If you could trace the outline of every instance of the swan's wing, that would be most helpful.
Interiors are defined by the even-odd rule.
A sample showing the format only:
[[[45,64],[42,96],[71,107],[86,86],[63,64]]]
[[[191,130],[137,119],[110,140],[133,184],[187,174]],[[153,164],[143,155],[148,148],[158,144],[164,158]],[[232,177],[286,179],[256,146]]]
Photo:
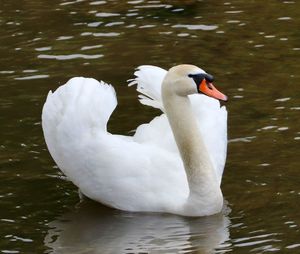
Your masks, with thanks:
[[[74,184],[79,187],[86,196],[103,203],[120,209],[132,211],[146,211],[152,209],[159,211],[164,211],[165,207],[171,207],[177,203],[179,198],[183,200],[189,195],[183,166],[179,156],[175,156],[164,149],[156,146],[152,143],[142,142],[137,142],[131,137],[110,134],[106,130],[107,120],[117,104],[115,93],[111,86],[93,79],[74,78],[53,93],[49,93],[42,114],[42,125],[47,146],[53,158],[59,167]]]
[[[167,118],[165,114],[163,114],[159,116],[154,118],[151,122],[144,124],[140,125],[137,129],[133,138],[134,141],[143,144],[150,144],[161,148],[169,152],[178,154],[175,156],[179,156],[179,152],[170,126]]]
[[[199,128],[203,137],[209,153],[213,164],[220,181],[221,182],[223,172],[225,164],[227,151],[227,111],[225,106],[220,107],[220,102],[217,100],[204,95],[199,95],[195,94],[190,96],[189,97],[191,101],[193,109],[197,117],[199,124]]]
[[[147,65],[143,65],[138,67],[134,74],[135,78],[130,81],[129,86],[136,85],[139,93],[139,100],[142,104],[146,105],[163,110],[163,105],[161,95],[161,86],[164,78],[168,71],[156,66]],[[168,151],[178,153],[178,149],[175,143],[174,137],[167,118],[165,114],[161,114],[163,115],[154,118],[151,122],[144,124],[140,125],[137,129],[133,138],[135,142],[142,143],[148,143],[163,148]]]
[[[219,101],[203,95],[192,95],[190,98],[195,114],[198,119],[200,129],[203,137],[208,149],[212,161],[221,182],[226,158],[227,144],[227,112],[225,107],[220,107]],[[158,108],[164,112],[161,95],[161,85],[167,71],[156,66],[144,65],[138,67],[136,72],[133,74],[136,76],[129,85],[137,85],[137,91],[140,92],[139,99],[142,104]],[[149,123],[139,126],[134,137],[139,142],[151,142],[163,147],[170,151],[178,151],[173,135],[168,122],[166,116],[162,115]]]
[[[159,67],[148,65],[143,65],[138,67],[136,72],[134,73],[135,77],[134,79],[130,80],[129,86],[137,85],[137,90],[140,94],[139,96],[139,100],[142,104],[154,107],[163,110],[161,95],[161,85],[165,76],[167,71]]]

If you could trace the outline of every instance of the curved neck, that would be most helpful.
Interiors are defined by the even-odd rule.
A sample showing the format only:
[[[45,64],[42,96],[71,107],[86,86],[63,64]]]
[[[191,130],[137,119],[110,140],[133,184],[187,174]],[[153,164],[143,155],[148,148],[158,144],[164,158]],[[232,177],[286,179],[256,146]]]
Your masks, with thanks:
[[[215,205],[220,205],[220,202],[216,202],[216,197],[219,201],[222,195],[215,171],[214,170],[206,147],[202,137],[188,97],[178,95],[163,89],[162,97],[165,111],[166,113],[176,141],[184,166],[186,173],[190,191],[188,199],[185,204],[184,209],[184,213],[191,213],[191,215],[203,207],[215,209]]]

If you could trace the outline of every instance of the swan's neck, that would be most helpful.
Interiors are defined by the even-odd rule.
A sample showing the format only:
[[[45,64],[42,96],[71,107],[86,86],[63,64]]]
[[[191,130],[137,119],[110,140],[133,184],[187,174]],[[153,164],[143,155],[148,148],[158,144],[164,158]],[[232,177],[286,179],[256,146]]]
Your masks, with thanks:
[[[163,100],[165,111],[167,115],[185,168],[190,191],[188,199],[185,204],[184,209],[184,213],[191,213],[190,216],[197,212],[204,207],[210,209],[216,209],[215,205],[223,202],[222,195],[215,171],[212,164],[205,144],[198,127],[198,124],[191,106],[189,98],[185,96],[179,96],[175,94],[163,94]]]

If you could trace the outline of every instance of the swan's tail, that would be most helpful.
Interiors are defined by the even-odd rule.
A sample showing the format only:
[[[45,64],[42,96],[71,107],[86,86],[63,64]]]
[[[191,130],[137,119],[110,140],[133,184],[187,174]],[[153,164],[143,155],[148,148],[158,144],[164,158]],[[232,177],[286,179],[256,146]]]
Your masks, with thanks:
[[[139,95],[139,100],[142,104],[146,105],[163,110],[161,95],[161,87],[162,83],[167,71],[159,67],[148,65],[143,65],[138,67],[136,72],[134,73],[135,77],[134,79],[130,80],[129,86],[137,85],[137,90],[140,94]]]
[[[49,150],[54,160],[58,163],[61,154],[66,152],[67,147],[73,146],[73,148],[78,147],[78,143],[86,138],[94,135],[100,131],[102,132],[106,132],[107,121],[117,104],[114,88],[110,85],[104,83],[91,78],[76,77],[71,79],[64,85],[60,87],[53,93],[50,91],[45,102],[42,113],[42,126],[46,142]]]

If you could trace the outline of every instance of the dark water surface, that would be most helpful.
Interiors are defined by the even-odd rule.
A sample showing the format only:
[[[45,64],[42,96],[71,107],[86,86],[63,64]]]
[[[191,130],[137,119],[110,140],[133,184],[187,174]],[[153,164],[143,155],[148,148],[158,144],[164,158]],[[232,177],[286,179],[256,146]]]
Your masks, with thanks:
[[[300,59],[300,1],[260,0],[244,1],[238,0],[212,1],[153,1],[133,0],[129,1],[41,0],[11,1],[0,1],[0,208],[0,253],[231,253],[300,253],[300,158]],[[109,125],[111,132],[126,134],[159,113],[138,104],[135,90],[126,86],[126,80],[132,77],[133,69],[140,64],[152,64],[167,68],[180,63],[193,63],[215,75],[217,86],[231,98],[227,105],[229,113],[229,142],[228,157],[222,184],[224,196],[228,203],[221,214],[205,218],[185,218],[173,215],[139,214],[126,213],[107,208],[91,201],[79,202],[77,190],[72,184],[64,179],[52,160],[45,146],[41,128],[41,110],[48,90],[55,89],[73,76],[90,76],[112,83],[116,88],[119,105]]]

